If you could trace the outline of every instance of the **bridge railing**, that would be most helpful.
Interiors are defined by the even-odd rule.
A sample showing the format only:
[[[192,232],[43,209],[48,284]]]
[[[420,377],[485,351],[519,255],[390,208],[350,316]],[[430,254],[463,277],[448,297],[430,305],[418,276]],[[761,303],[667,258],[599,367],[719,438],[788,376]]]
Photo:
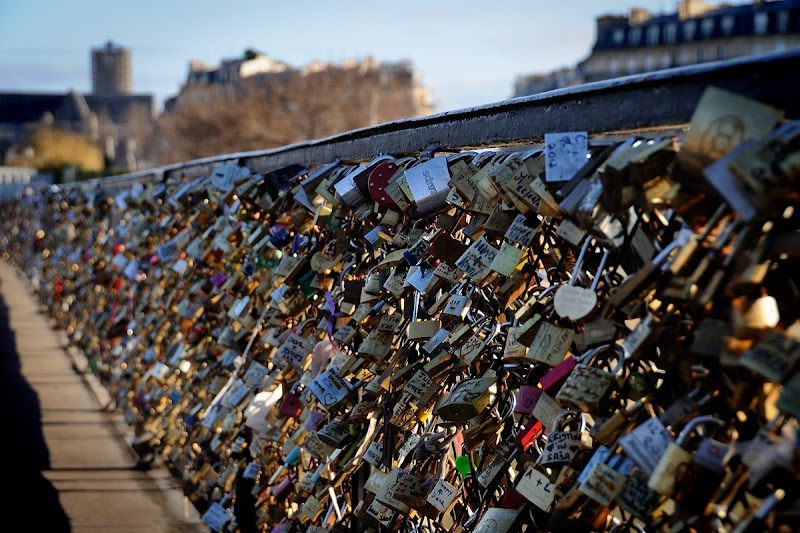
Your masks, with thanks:
[[[563,131],[586,131],[593,137],[635,133],[644,136],[684,130],[705,88],[711,85],[766,103],[783,110],[787,117],[800,117],[800,49],[651,72],[576,86],[490,104],[386,123],[272,149],[227,154],[183,162],[112,177],[82,181],[64,187],[83,187],[120,188],[136,183],[207,176],[218,163],[234,160],[256,172],[270,171],[290,164],[313,165],[334,161],[362,161],[386,154],[398,157],[431,153],[541,143],[546,132]]]

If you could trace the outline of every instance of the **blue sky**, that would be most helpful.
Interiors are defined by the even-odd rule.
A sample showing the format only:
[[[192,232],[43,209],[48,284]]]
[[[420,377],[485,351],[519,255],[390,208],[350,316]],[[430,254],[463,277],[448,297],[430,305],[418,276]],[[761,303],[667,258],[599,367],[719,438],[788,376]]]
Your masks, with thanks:
[[[214,65],[224,58],[237,57],[249,46],[298,67],[314,60],[331,61],[372,56],[382,61],[410,59],[430,89],[436,112],[499,101],[510,97],[517,74],[546,71],[573,64],[589,54],[595,35],[595,16],[606,13],[624,14],[634,5],[656,12],[675,12],[677,0],[567,0],[556,2],[501,0],[490,2],[437,0],[393,2],[308,0],[304,2],[177,0],[119,2],[115,0],[0,0],[0,90],[63,91],[70,89],[90,91],[90,49],[111,40],[133,50],[134,91],[155,93],[159,103],[177,92],[188,71],[189,60],[198,59]]]

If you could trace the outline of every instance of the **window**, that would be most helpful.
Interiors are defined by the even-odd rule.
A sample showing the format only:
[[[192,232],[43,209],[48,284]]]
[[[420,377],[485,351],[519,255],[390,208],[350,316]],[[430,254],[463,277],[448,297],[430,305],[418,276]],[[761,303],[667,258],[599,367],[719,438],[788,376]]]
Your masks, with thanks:
[[[677,32],[677,25],[673,22],[669,22],[671,23],[666,24],[664,30],[664,39],[667,44],[672,44],[676,42]]]
[[[714,29],[715,22],[714,18],[707,18],[701,21],[701,26],[702,32],[705,39],[709,39],[711,36]]]
[[[628,34],[628,44],[632,46],[638,46],[640,41],[642,40],[642,28],[631,28]]]
[[[623,29],[621,28],[617,28],[613,30],[612,37],[613,42],[618,45],[623,43],[624,41],[625,33]]]
[[[720,19],[720,24],[723,34],[727,36],[732,34],[734,29],[735,24],[735,20],[733,15],[726,15]]]
[[[705,61],[705,52],[703,48],[698,48],[697,53],[697,63],[701,63]]]
[[[672,66],[672,62],[671,57],[669,53],[663,53],[661,59],[661,68],[664,69],[669,68]]]
[[[645,58],[645,64],[644,68],[645,72],[655,70],[655,60],[653,56],[649,55]]]
[[[630,56],[627,60],[627,73],[632,74],[636,72],[636,62],[635,58],[631,57]]]
[[[618,60],[614,59],[609,60],[608,68],[609,74],[613,77],[617,77],[619,70],[619,64]]]
[[[725,46],[721,45],[717,47],[717,58],[718,60],[722,60],[727,58],[727,54]]]
[[[683,26],[684,40],[689,41],[693,40],[696,29],[696,22],[693,20],[687,20]]]
[[[647,30],[647,41],[649,45],[657,45],[659,41],[660,29],[659,25],[650,25]]]
[[[754,17],[754,29],[755,33],[759,34],[763,34],[767,33],[768,28],[768,24],[769,18],[767,13],[763,12],[757,12]]]
[[[789,12],[784,10],[778,12],[777,17],[777,31],[783,33],[789,32]]]
[[[629,34],[629,44],[633,46],[639,45],[641,40],[641,27],[635,27],[630,29]]]

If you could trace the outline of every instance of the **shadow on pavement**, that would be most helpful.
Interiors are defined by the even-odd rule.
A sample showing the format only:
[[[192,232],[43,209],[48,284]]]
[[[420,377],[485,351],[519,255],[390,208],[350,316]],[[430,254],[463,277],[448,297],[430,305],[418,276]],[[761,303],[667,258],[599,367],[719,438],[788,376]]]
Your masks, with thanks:
[[[21,373],[21,366],[16,347],[14,332],[10,329],[7,303],[0,294],[0,428],[0,458],[3,462],[4,494],[1,507],[7,520],[22,524],[22,530],[58,533],[71,531],[70,521],[60,503],[56,489],[43,475],[42,471],[50,469],[49,453],[43,436],[39,398]]]

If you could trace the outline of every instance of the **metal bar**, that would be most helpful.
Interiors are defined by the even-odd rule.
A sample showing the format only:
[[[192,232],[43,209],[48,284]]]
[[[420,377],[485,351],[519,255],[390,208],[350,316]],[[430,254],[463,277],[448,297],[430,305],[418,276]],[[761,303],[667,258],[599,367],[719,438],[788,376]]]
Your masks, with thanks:
[[[339,159],[347,161],[362,161],[386,154],[397,156],[414,155],[429,151],[450,151],[541,142],[545,133],[557,131],[586,131],[593,136],[652,132],[685,128],[704,90],[711,85],[784,109],[787,117],[800,117],[800,48],[790,51],[754,56],[653,72],[597,82],[481,106],[392,122],[354,130],[325,138],[303,142],[269,150],[226,154],[95,181],[91,185],[103,187],[122,187],[138,182],[209,175],[214,166],[222,161],[237,160],[255,172],[270,171],[290,164],[315,165]]]

